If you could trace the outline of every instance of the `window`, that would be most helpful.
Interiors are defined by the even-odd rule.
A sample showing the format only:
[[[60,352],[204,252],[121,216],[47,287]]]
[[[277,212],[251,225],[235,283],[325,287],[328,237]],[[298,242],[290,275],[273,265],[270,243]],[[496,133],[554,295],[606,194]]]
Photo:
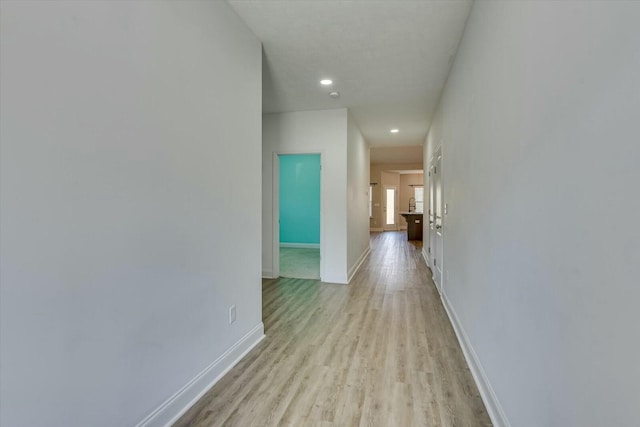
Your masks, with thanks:
[[[415,208],[416,212],[423,213],[424,209],[424,187],[414,187],[415,203]]]
[[[373,200],[372,194],[373,192],[373,185],[370,185],[369,194],[369,215],[371,219],[373,216],[372,212]]]

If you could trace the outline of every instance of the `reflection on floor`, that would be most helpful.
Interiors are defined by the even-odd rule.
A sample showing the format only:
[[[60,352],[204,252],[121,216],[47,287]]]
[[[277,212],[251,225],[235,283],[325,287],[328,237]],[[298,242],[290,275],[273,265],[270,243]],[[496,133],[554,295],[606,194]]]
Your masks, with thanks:
[[[320,279],[320,250],[312,248],[298,248],[280,247],[280,276],[288,278],[311,279]]]

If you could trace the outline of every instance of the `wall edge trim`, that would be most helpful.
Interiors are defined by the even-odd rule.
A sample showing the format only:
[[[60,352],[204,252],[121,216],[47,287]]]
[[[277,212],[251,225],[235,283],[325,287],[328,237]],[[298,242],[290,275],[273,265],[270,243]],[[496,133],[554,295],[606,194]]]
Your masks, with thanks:
[[[441,293],[441,299],[444,307],[462,350],[465,359],[474,379],[493,425],[497,427],[509,427],[511,426],[476,353],[467,335],[460,322],[454,309],[444,291]]]
[[[190,408],[245,356],[259,343],[265,338],[264,331],[264,324],[260,322],[219,357],[137,424],[136,427],[169,427],[181,417]]]
[[[275,278],[272,271],[270,270],[263,270],[262,273],[262,278],[265,279],[271,279]]]
[[[427,248],[423,247],[421,251],[423,259],[425,260],[427,267],[431,268],[430,259],[428,253],[424,250]]]
[[[353,267],[351,267],[347,278],[347,284],[350,282],[362,265],[368,255],[370,254],[371,250],[370,246],[368,246],[355,263]]]
[[[330,283],[337,284],[348,285],[346,274],[345,276],[341,275],[333,275],[335,276],[330,276],[327,278],[321,278],[320,282],[325,283]]]

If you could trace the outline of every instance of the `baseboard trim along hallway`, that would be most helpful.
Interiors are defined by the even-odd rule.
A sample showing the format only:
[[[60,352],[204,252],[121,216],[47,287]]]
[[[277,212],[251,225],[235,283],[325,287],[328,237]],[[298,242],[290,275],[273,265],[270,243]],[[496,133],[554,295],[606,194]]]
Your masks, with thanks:
[[[427,249],[423,247],[421,252],[422,252],[423,259],[424,259],[428,267],[431,268],[431,266],[429,256],[426,250],[424,249]]]
[[[495,393],[471,343],[464,329],[459,321],[455,310],[448,299],[444,290],[441,294],[442,302],[461,348],[465,359],[468,365],[494,427],[510,427],[510,424]]]
[[[264,324],[260,322],[234,345],[223,354],[144,419],[135,426],[138,427],[169,427],[193,406],[196,402],[237,364],[259,343],[265,338],[264,331]]]
[[[349,283],[358,271],[362,265],[366,258],[370,253],[372,248],[368,247],[367,248],[361,255],[352,268],[350,269],[347,280],[347,284]]]

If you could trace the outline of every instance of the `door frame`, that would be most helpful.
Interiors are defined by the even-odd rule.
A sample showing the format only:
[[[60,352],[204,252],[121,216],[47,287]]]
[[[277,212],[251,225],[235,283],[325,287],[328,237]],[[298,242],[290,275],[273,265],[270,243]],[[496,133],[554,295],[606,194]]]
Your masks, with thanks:
[[[446,271],[444,268],[445,263],[444,256],[444,235],[446,211],[444,193],[443,158],[443,151],[442,140],[434,150],[429,163],[429,171],[431,172],[435,166],[435,163],[439,160],[437,173],[439,178],[440,192],[440,201],[436,200],[435,185],[434,176],[430,174],[430,201],[431,199],[431,191],[434,191],[434,208],[439,204],[441,217],[440,220],[440,231],[436,228],[438,209],[434,209],[436,211],[430,213],[429,234],[430,232],[429,242],[430,252],[429,256],[434,282],[440,293],[443,293]],[[437,262],[439,265],[439,284],[437,280],[436,270],[438,268]],[[440,246],[437,248],[438,238],[440,239]],[[433,215],[433,223],[431,223],[431,215]],[[433,256],[437,253],[438,257]]]
[[[325,251],[324,244],[325,240],[324,236],[323,215],[323,185],[324,177],[322,168],[324,156],[323,150],[311,150],[297,150],[273,151],[272,166],[272,265],[272,275],[274,279],[280,277],[279,271],[280,245],[279,237],[280,233],[280,211],[279,207],[280,191],[279,185],[280,181],[280,155],[320,155],[320,273],[320,280],[323,281],[324,275],[324,255]]]

